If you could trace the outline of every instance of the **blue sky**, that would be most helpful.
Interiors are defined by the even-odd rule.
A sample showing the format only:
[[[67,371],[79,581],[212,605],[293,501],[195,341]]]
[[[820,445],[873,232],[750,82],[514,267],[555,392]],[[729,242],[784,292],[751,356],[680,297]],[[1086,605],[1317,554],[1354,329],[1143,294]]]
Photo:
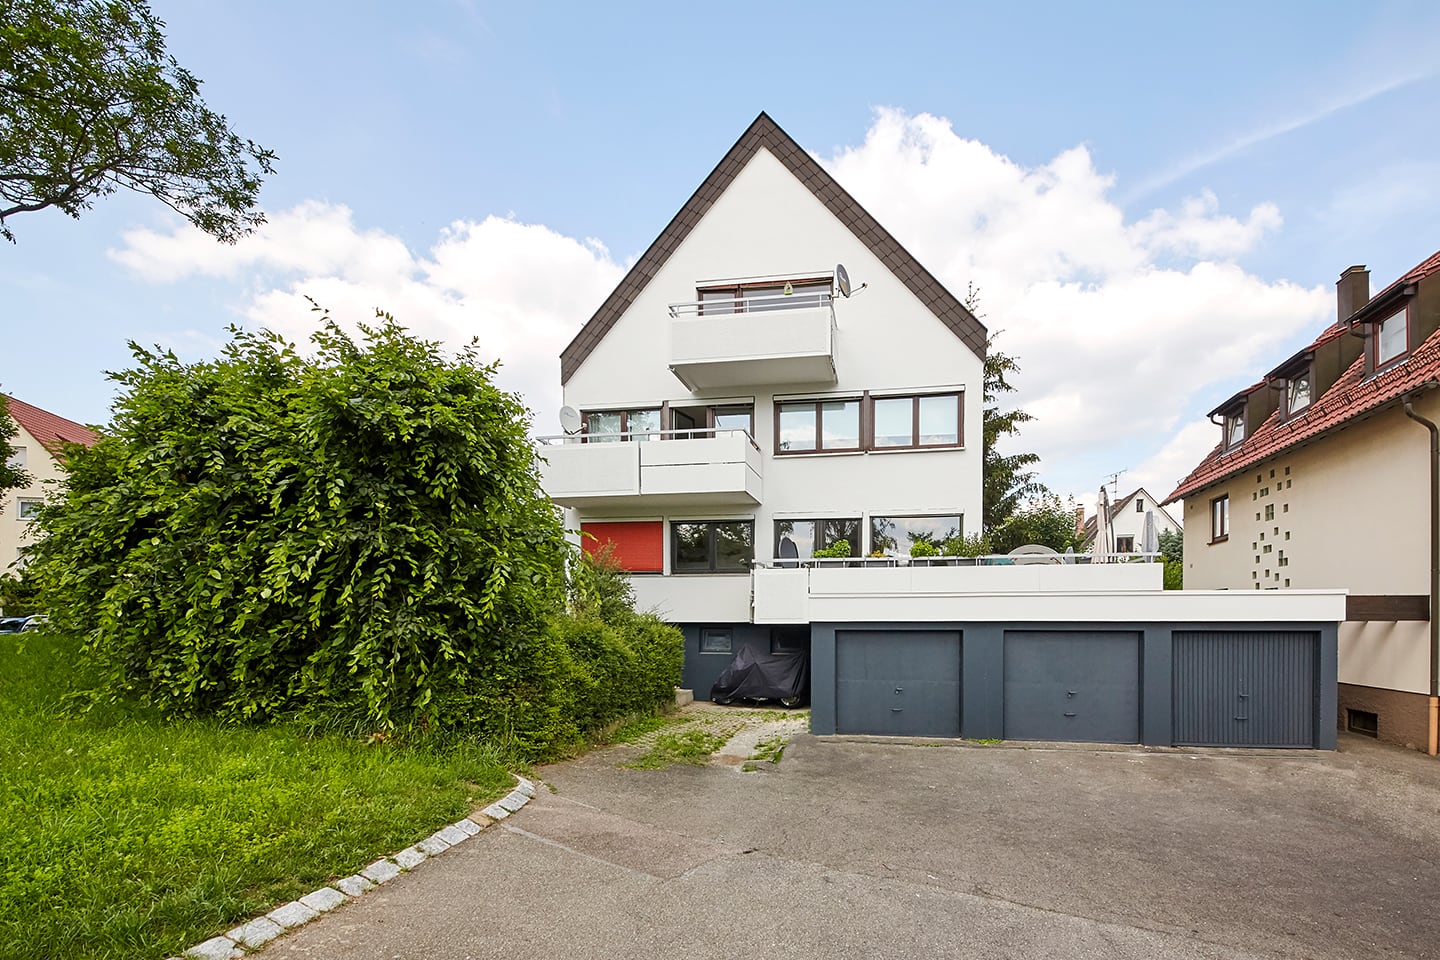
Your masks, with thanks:
[[[263,242],[235,251],[189,235],[159,203],[122,195],[102,200],[79,221],[41,213],[11,219],[19,244],[0,250],[6,341],[0,383],[6,391],[75,420],[105,421],[111,390],[101,371],[127,365],[126,339],[166,344],[190,358],[212,354],[228,322],[271,323],[301,337],[310,318],[294,306],[300,292],[356,314],[381,304],[429,336],[490,338],[547,430],[553,416],[557,351],[759,111],[765,109],[953,289],[979,282],[992,326],[1022,364],[1020,401],[1042,415],[1031,442],[1045,457],[1043,477],[1064,492],[1092,491],[1102,475],[1124,468],[1163,496],[1213,440],[1197,422],[1209,408],[1298,347],[1332,316],[1334,280],[1348,263],[1368,263],[1377,288],[1440,247],[1440,126],[1434,123],[1440,12],[1423,3],[783,5],[212,2],[155,2],[175,56],[204,80],[206,100],[280,157],[262,198],[274,226]],[[1218,347],[1212,354],[1194,347],[1207,327]]]

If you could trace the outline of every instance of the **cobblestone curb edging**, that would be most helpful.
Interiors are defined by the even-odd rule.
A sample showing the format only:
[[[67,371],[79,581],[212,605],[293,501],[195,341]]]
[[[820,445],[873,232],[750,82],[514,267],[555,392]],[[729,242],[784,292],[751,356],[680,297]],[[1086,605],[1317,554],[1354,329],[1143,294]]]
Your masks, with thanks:
[[[409,848],[370,864],[356,874],[336,881],[232,929],[222,936],[215,937],[187,949],[176,960],[236,960],[245,956],[247,951],[258,949],[288,931],[298,927],[366,893],[478,834],[491,824],[518,811],[536,795],[535,783],[516,775],[517,786],[512,792],[489,806],[439,830]]]

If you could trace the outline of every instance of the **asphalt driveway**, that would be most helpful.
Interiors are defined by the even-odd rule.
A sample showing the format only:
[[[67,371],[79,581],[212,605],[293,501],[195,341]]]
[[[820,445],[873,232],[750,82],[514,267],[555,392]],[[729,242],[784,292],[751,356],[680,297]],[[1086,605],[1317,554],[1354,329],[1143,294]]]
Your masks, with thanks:
[[[270,946],[264,958],[467,958],[523,956],[670,958],[972,957],[977,958],[1438,957],[1440,949],[1440,761],[1348,737],[1337,754],[1154,751],[1139,748],[1021,747],[801,738],[794,740],[777,767],[747,774],[719,765],[648,770],[620,769],[609,751],[540,771],[549,789],[522,812],[440,857]]]

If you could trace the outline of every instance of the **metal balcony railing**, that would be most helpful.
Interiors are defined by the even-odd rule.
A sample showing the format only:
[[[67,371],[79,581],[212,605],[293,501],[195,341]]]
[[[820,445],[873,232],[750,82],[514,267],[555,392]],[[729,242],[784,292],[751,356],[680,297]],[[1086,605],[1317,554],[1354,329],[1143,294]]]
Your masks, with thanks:
[[[752,435],[744,428],[689,428],[685,429],[631,431],[613,433],[536,436],[534,443],[539,446],[550,446],[566,444],[594,444],[624,442],[644,442],[677,441],[737,436],[743,436],[752,448],[758,452],[759,447]]]
[[[669,305],[669,315],[675,319],[684,319],[698,317],[710,317],[806,309],[829,309],[833,323],[833,298],[830,292],[798,293],[787,295],[776,295],[709,298],[702,300],[673,303]]]

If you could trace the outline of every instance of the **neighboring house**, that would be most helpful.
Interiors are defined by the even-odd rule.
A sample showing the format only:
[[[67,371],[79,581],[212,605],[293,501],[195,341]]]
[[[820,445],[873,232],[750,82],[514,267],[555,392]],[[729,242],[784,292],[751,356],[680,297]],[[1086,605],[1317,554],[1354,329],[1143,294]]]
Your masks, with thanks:
[[[1185,588],[1273,589],[1348,588],[1347,618],[1339,629],[1339,720],[1346,728],[1436,753],[1433,516],[1431,434],[1423,424],[1407,416],[1407,405],[1417,416],[1440,421],[1440,257],[1438,252],[1370,298],[1369,272],[1362,266],[1349,267],[1337,281],[1337,320],[1310,344],[1210,412],[1221,441],[1166,501],[1185,500]]]
[[[1160,564],[963,566],[959,558],[911,558],[912,548],[979,531],[982,512],[982,385],[987,329],[769,117],[761,113],[561,354],[565,435],[537,438],[543,483],[589,551],[609,545],[632,576],[637,605],[680,625],[686,639],[683,683],[702,699],[742,645],[775,654],[810,653],[813,731],[1037,739],[1333,746],[1334,728],[1312,720],[1333,713],[1334,633],[1341,597],[1203,596],[1162,590]],[[1236,728],[1226,686],[1235,670],[1252,677],[1246,651],[1282,649],[1313,664],[1313,681],[1280,678],[1271,687],[1290,726]],[[849,559],[814,558],[843,539],[851,547]],[[1209,713],[1186,704],[1191,697],[1222,699]]]
[[[30,476],[31,482],[25,487],[5,492],[0,510],[0,574],[12,572],[30,538],[31,519],[38,510],[47,494],[46,482],[63,477],[61,459],[66,443],[93,444],[97,438],[89,428],[6,395],[5,402],[9,415],[20,428],[10,444],[14,447],[14,462]]]
[[[1142,487],[1111,504],[1110,511],[1113,540],[1108,546],[1113,553],[1132,553],[1140,550],[1143,538],[1145,515],[1148,511],[1154,514],[1156,535],[1182,530],[1181,525]],[[1097,517],[1091,516],[1084,520],[1082,531],[1085,551],[1090,551],[1096,538]]]

